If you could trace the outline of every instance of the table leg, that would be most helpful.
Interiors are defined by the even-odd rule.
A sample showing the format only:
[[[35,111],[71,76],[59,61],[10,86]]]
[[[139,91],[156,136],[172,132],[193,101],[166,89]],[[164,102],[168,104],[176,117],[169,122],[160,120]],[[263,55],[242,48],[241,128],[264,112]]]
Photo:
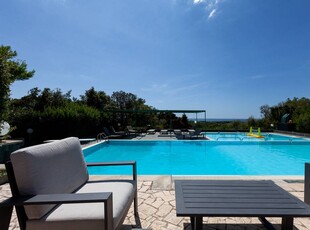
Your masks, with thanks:
[[[203,218],[204,217],[196,217],[195,220],[195,230],[202,230],[203,228],[202,222]]]
[[[190,217],[191,225],[191,229],[194,229],[195,227],[195,217]]]
[[[269,230],[276,230],[272,224],[264,217],[258,217],[258,218],[265,227]]]
[[[203,225],[202,223],[203,217],[190,217],[191,223],[191,228],[194,230],[201,230],[203,229]]]
[[[282,217],[282,221],[281,230],[293,230],[293,222],[294,218],[292,217]]]

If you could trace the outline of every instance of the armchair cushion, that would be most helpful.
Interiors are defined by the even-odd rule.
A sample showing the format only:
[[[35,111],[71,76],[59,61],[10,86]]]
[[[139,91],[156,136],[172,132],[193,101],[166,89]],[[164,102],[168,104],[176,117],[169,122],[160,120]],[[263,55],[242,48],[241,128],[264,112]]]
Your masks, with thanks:
[[[42,229],[46,230],[53,229],[63,230],[72,229],[83,229],[87,230],[92,229],[104,229],[104,207],[103,203],[84,203],[82,204],[63,204],[56,207],[53,211],[46,215],[40,220],[31,220],[27,221],[27,229],[37,230]],[[113,206],[113,226],[119,226],[122,222],[124,217],[130,207],[131,201],[135,194],[135,182],[131,180],[112,180],[108,181],[92,181],[88,182],[75,193],[109,192],[112,192]]]
[[[46,144],[34,146],[18,150],[11,154],[11,160],[15,175],[17,186],[21,195],[54,194],[71,193],[86,183],[89,178],[86,166],[78,138],[72,137]],[[55,205],[29,205],[24,208],[29,219],[39,219],[51,210]]]

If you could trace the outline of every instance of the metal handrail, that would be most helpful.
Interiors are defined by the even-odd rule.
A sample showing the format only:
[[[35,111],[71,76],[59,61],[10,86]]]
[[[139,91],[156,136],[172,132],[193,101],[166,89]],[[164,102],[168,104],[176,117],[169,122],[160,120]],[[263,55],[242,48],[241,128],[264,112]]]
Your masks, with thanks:
[[[109,141],[108,136],[104,133],[100,133],[98,134],[96,140],[97,138],[97,142],[99,142],[100,140],[100,142],[104,140]]]

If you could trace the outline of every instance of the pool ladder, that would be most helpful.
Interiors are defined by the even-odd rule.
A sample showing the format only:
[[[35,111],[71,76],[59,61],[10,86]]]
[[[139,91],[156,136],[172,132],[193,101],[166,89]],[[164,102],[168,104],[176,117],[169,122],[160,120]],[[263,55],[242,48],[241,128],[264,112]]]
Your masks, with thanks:
[[[96,140],[97,138],[97,142],[98,142],[105,141],[103,140],[109,141],[108,136],[104,133],[100,133],[98,134]]]

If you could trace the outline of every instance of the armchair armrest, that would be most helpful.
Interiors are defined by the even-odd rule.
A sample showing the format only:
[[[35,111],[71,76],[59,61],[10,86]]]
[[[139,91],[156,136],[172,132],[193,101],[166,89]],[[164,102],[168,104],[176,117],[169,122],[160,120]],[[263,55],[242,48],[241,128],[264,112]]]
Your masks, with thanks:
[[[136,161],[126,161],[122,162],[93,162],[87,163],[87,166],[121,166],[132,165],[132,170],[133,170],[132,174],[134,182],[135,181],[137,181],[137,176]]]
[[[104,192],[102,193],[96,193],[64,194],[43,194],[31,196],[20,196],[17,198],[11,198],[7,199],[0,203],[0,214],[1,210],[5,211],[7,215],[11,216],[12,209],[14,205],[16,206],[29,205],[52,204],[57,204],[80,203],[93,203],[104,202],[104,207],[105,229],[113,229],[113,211],[112,192]],[[0,225],[1,227],[1,222]]]
[[[22,196],[19,198],[14,200],[16,201],[15,205],[24,205],[53,204],[57,204],[78,203],[89,203],[106,202],[110,199],[112,199],[112,193],[110,192],[105,192],[101,193],[81,193],[77,194],[73,193],[63,194],[43,194],[32,196]]]

